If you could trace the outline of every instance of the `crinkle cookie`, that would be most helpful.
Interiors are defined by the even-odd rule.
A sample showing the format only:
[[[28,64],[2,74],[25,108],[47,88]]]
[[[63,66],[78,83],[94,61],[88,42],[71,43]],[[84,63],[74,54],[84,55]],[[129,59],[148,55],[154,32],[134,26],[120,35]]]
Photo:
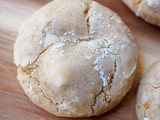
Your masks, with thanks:
[[[154,64],[145,75],[141,81],[138,92],[137,98],[136,111],[138,120],[160,120],[160,62],[158,62]]]
[[[129,29],[127,27],[122,21],[117,14],[116,14],[109,9],[96,2],[89,0],[55,0],[46,5],[36,12],[24,23],[20,29],[18,37],[14,47],[14,61],[18,68],[18,79],[25,92],[34,104],[57,116],[70,117],[83,117],[96,116],[108,111],[115,107],[124,97],[131,88],[137,64],[137,48]]]
[[[141,17],[146,21],[158,26],[160,26],[160,0],[122,0],[128,7],[136,13],[136,15]]]

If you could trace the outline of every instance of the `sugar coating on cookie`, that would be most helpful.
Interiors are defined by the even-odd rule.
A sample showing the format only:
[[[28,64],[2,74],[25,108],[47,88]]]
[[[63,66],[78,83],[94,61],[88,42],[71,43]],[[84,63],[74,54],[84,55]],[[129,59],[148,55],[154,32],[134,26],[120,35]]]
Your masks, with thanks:
[[[136,15],[141,17],[142,18],[146,21],[155,25],[160,26],[160,0],[122,0],[131,10],[135,12]]]
[[[148,71],[144,76],[141,81],[138,92],[137,98],[136,111],[138,120],[159,120],[160,118],[160,107],[159,109],[160,103],[160,73],[160,62],[156,62]]]
[[[18,37],[14,47],[14,61],[18,68],[18,75],[17,77],[22,87],[32,102],[51,113],[58,116],[69,117],[86,117],[99,115],[112,109],[121,101],[132,86],[134,75],[137,65],[137,48],[129,29],[127,27],[122,21],[117,14],[116,14],[109,9],[96,2],[89,0],[55,0],[46,5],[36,12],[24,23],[20,29]]]
[[[160,7],[160,0],[147,0],[148,5],[152,7],[152,6],[156,8],[156,7]]]
[[[144,116],[144,120],[149,120],[149,118],[145,117]]]

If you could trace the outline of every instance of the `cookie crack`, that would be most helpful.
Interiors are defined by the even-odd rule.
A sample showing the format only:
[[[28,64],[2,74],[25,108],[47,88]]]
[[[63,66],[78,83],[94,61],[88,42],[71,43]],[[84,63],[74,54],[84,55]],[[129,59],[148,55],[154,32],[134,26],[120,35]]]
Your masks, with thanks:
[[[95,95],[93,99],[94,99],[93,104],[91,106],[92,113],[94,116],[95,112],[95,109],[94,108],[97,101],[97,97],[103,93],[104,93],[104,95],[103,100],[107,102],[106,103],[110,104],[106,107],[110,108],[111,98],[111,88],[112,86],[111,85],[115,77],[115,74],[117,70],[117,63],[116,56],[120,54],[112,53],[111,52],[108,54],[113,55],[115,56],[114,65],[114,70],[112,76],[111,75],[110,80],[106,81],[108,82],[107,89],[107,91],[110,93],[107,93],[104,86],[102,85],[101,91],[97,94]],[[113,44],[109,44],[109,46],[107,48],[109,49]]]
[[[112,86],[111,85],[113,81],[115,78],[115,74],[117,70],[117,61],[115,57],[114,66],[114,71],[113,75],[112,75],[110,80],[108,84],[109,86],[110,98],[108,102],[109,103],[108,108],[109,109],[110,108],[110,104],[112,99],[111,98],[111,90]]]
[[[51,98],[46,95],[41,87],[41,84],[39,80],[38,79],[31,76],[31,77],[37,81],[38,82],[38,86],[41,90],[41,92],[45,98],[49,100],[51,104],[52,103],[53,105],[53,102]]]
[[[57,106],[56,107],[56,112],[60,111],[59,110],[58,106],[57,108],[58,104],[59,103],[54,103],[52,99],[46,95],[41,86],[41,84],[39,80],[38,79],[31,76],[31,77],[37,81],[38,83],[38,87],[40,88],[41,92],[45,98],[46,99],[50,102],[50,104]]]
[[[25,69],[22,67],[21,67],[24,72],[28,74],[26,75],[31,75],[29,76],[33,78],[33,79],[37,79],[36,80],[39,84],[38,86],[41,90],[42,93],[45,98],[49,100],[51,104],[54,104],[54,103],[51,98],[46,95],[43,90],[40,86],[40,80],[39,82],[38,78],[34,78],[35,77],[31,76],[32,71],[38,67],[39,66],[33,67],[34,65],[39,59],[42,55],[43,54],[52,46],[54,45],[53,42],[52,44],[46,47],[39,55],[34,63],[31,64],[32,68],[28,67],[30,66],[25,67]],[[109,94],[108,96],[104,89],[104,86],[102,86],[101,91],[99,93],[94,96],[94,100],[92,105],[91,106],[92,114],[95,114],[95,110],[94,108],[97,101],[97,97],[101,94],[104,93],[104,101],[109,102],[109,105],[111,100],[109,97],[111,96]],[[112,76],[108,83],[109,89],[109,90],[111,89],[111,85],[110,85],[112,82],[114,78],[114,75],[112,75]],[[116,65],[117,67],[116,63],[116,59],[114,62],[114,67],[115,65],[114,70],[114,74],[116,71]],[[64,101],[63,99],[60,103],[56,103],[55,105],[57,106],[64,103],[62,102]],[[109,49],[113,44],[109,44],[109,46],[107,48]],[[114,55],[118,55],[115,53],[111,53],[110,51],[110,54]],[[58,112],[58,108],[56,108],[57,110]]]
[[[147,84],[149,85],[153,88],[155,89],[159,89],[160,87],[160,86],[155,86],[150,83]]]
[[[102,93],[103,93],[104,86],[103,88],[103,85],[100,91],[101,92],[97,92],[99,93],[95,95],[93,99],[93,104],[91,106],[92,114],[93,116],[95,112],[94,108],[97,101],[97,97]]]
[[[86,19],[85,22],[86,20],[87,32],[88,30],[88,35],[90,35],[90,24],[88,23],[90,23],[89,19],[89,15],[88,14],[91,8],[91,4],[89,2],[85,1],[85,3],[86,9],[83,11],[85,19]],[[90,40],[90,36],[88,39]]]
[[[92,36],[90,34],[90,18],[88,14],[91,8],[91,4],[93,4],[86,1],[85,3],[86,9],[84,9],[83,14],[84,12],[84,17],[87,19],[85,20],[86,22],[88,34],[88,37],[87,38],[83,38],[82,36],[82,38],[80,37],[76,38],[80,40],[79,42],[86,41],[95,40],[90,38],[92,38]],[[52,20],[50,21],[49,21],[46,25],[42,27],[40,31],[41,31],[42,34],[43,32],[43,38],[45,38],[47,33],[47,31],[51,30],[52,29],[54,28],[48,26],[51,26],[53,20]],[[50,47],[54,45],[54,43],[51,43],[51,44],[44,48],[45,49],[41,51],[38,55],[36,59],[31,63],[25,66],[25,67],[34,65],[38,60],[43,53]],[[55,34],[60,40],[62,37],[63,36],[58,36]],[[115,32],[112,37],[109,39],[113,39],[113,36],[114,38]],[[110,19],[114,16],[112,15],[108,18]],[[20,65],[19,65],[20,67],[22,66]],[[111,22],[110,25],[111,27]],[[38,51],[40,51],[39,49]]]
[[[43,50],[43,51],[39,53],[38,57],[36,59],[32,64],[33,65],[38,61],[42,54],[44,54],[48,49],[54,45],[54,43],[53,43],[49,45]]]
[[[104,89],[103,91],[105,95],[104,98],[104,99],[108,104],[107,110],[108,109],[110,108],[111,98],[111,88],[112,86],[111,85],[115,77],[115,74],[117,70],[116,71],[117,65],[116,59],[115,58],[114,65],[114,72],[111,77],[109,81],[108,82],[108,89],[109,93],[106,93]]]
[[[56,112],[60,111],[59,110],[57,106],[60,105],[58,104],[63,104],[64,100],[64,99],[59,103],[54,103],[52,99],[46,95],[41,86],[41,82],[36,78],[32,76],[32,75],[28,73],[24,70],[23,69],[21,66],[21,70],[25,73],[31,78],[35,80],[38,84],[39,85],[37,85],[40,90],[37,94],[42,93],[44,98],[50,102],[50,104],[55,105],[56,107]],[[29,88],[33,85],[30,85],[30,80],[27,82],[29,83],[28,88]],[[26,92],[30,94],[30,91]],[[29,69],[29,68],[28,67],[28,69]],[[32,72],[32,69],[31,70]]]

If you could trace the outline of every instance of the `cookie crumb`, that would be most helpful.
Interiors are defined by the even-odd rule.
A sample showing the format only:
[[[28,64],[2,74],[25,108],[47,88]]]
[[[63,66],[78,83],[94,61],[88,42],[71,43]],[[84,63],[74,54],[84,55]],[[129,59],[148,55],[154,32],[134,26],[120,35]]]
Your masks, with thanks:
[[[149,108],[149,103],[147,102],[145,103],[144,104],[144,108],[147,109]]]

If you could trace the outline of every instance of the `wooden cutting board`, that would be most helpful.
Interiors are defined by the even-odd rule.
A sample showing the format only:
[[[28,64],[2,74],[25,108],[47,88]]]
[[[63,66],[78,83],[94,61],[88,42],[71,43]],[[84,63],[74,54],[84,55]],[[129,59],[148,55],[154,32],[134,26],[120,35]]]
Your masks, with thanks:
[[[0,0],[0,120],[72,120],[65,118],[59,118],[54,116],[34,105],[28,98],[24,93],[19,84],[16,78],[16,67],[13,63],[13,45],[16,39],[18,33],[18,29],[27,17],[34,11],[42,6],[50,0]],[[98,117],[93,117],[89,118],[79,119],[77,120],[136,120],[135,109],[135,103],[137,90],[139,82],[141,78],[144,74],[147,69],[156,61],[160,58],[160,28],[151,25],[145,22],[141,19],[136,17],[120,0],[96,0],[106,6],[107,6],[120,15],[124,21],[129,27],[133,33],[136,39],[139,49],[139,61],[138,70],[133,87],[124,99],[121,104],[120,104],[113,110]]]

